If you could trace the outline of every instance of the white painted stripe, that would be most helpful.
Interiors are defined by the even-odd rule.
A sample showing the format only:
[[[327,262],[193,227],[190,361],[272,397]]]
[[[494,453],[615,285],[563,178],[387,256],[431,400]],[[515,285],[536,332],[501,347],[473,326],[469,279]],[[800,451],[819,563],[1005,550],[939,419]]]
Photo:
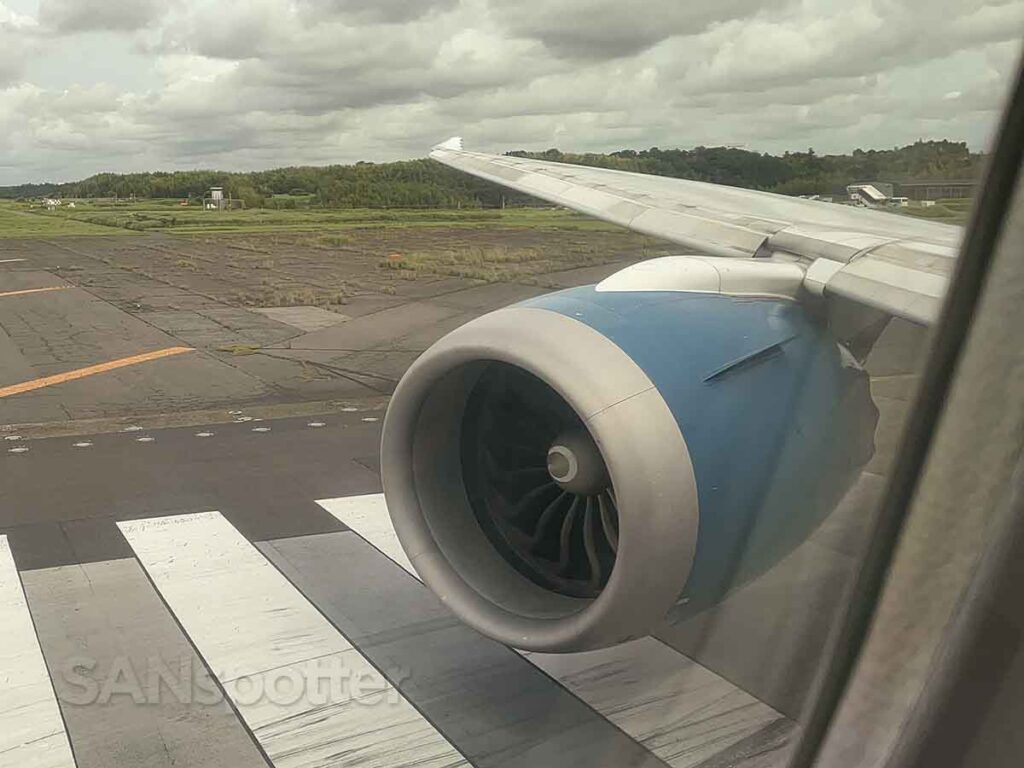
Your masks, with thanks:
[[[388,766],[412,764],[433,767],[466,765],[464,759],[354,647],[218,512],[117,523],[151,579],[275,766]]]
[[[53,688],[37,638],[23,589],[6,536],[0,536],[0,684],[0,768],[74,768],[75,763]]]
[[[398,539],[393,527],[383,494],[364,495],[320,500],[316,502],[333,516],[403,568],[414,577],[419,578]]]
[[[575,654],[530,654],[529,661],[546,672],[660,758],[675,768],[690,768],[708,761],[766,726],[783,718],[781,714],[720,676],[653,638],[649,637],[611,648]]]
[[[28,259],[22,258],[14,258],[12,259],[4,259],[0,260],[0,264],[9,263],[25,262]]]
[[[647,637],[618,647],[577,654],[523,654],[528,661],[541,668],[593,708],[674,768],[695,766],[784,716],[728,681],[653,638]],[[418,578],[394,531],[383,494],[319,500],[318,504],[412,575]]]

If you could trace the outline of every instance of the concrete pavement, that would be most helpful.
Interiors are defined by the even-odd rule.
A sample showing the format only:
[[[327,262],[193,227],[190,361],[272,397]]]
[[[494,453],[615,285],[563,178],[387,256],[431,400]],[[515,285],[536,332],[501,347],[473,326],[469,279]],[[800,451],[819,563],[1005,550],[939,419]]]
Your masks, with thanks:
[[[366,293],[349,298],[341,314],[314,307],[244,308],[177,284],[144,267],[115,267],[110,254],[164,248],[156,238],[96,237],[48,241],[7,241],[0,248],[0,378],[0,393],[7,387],[162,349],[187,345],[196,353],[176,359],[129,367],[54,388],[42,388],[13,398],[0,396],[0,425],[33,424],[171,413],[227,407],[371,398],[387,395],[408,366],[428,346],[454,328],[488,311],[546,292],[552,286],[594,282],[624,266],[622,262],[546,274],[545,287],[515,283],[486,284],[476,280],[428,275],[401,284],[398,294]]]

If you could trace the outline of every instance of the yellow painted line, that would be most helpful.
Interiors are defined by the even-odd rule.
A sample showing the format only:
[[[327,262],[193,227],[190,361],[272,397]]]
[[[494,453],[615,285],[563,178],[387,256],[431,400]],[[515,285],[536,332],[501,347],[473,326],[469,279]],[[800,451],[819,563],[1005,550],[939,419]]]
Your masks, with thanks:
[[[20,290],[5,292],[0,292],[0,298],[53,291],[64,290],[71,286],[52,286],[50,287],[46,287]]]
[[[173,347],[111,361],[54,375],[0,388],[0,398],[6,397],[46,387],[79,379],[125,367],[186,353],[194,350],[188,347]]]

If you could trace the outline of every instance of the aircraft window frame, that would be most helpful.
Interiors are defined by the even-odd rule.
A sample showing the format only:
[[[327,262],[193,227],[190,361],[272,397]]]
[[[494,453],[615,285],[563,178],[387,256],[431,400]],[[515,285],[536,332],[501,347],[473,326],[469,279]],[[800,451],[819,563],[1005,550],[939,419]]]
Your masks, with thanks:
[[[981,301],[986,280],[998,251],[999,238],[1014,203],[1019,201],[1015,195],[1024,155],[1024,66],[1020,67],[1009,97],[979,197],[967,229],[950,287],[934,332],[918,390],[914,398],[859,573],[851,589],[847,607],[837,628],[829,663],[822,674],[789,764],[790,768],[806,768],[816,764],[830,728],[834,725],[867,639],[916,492],[972,326],[972,320]]]

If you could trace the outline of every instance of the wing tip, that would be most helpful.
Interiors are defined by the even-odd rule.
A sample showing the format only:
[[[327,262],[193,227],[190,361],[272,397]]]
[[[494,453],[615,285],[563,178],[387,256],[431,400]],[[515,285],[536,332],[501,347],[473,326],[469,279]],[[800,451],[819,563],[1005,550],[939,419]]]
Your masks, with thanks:
[[[463,151],[463,141],[461,136],[454,136],[432,147],[432,151],[442,150]]]

